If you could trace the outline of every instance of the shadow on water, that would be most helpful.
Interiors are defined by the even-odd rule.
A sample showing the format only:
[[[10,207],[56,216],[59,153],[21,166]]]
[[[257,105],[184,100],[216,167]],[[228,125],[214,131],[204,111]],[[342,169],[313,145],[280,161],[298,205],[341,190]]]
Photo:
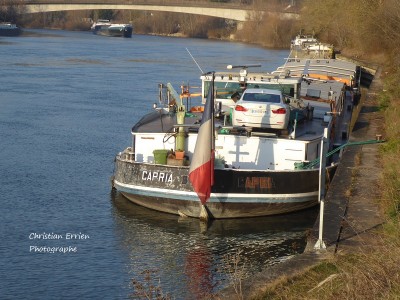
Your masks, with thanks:
[[[154,211],[135,205],[129,201],[118,192],[112,191],[111,196],[116,233],[127,256],[127,270],[131,279],[138,280],[146,270],[156,270],[163,290],[169,293],[178,299],[199,298],[214,295],[221,289],[230,284],[228,273],[232,272],[232,261],[226,260],[240,253],[239,265],[244,267],[244,278],[287,259],[303,251],[306,245],[306,233],[313,225],[318,213],[317,208],[310,209],[295,213],[277,216],[253,218],[214,220],[206,225],[197,219],[191,218],[186,218]]]

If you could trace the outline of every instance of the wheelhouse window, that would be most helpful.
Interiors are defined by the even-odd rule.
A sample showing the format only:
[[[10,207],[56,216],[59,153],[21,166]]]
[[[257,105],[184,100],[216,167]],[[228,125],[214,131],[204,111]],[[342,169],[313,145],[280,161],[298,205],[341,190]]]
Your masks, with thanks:
[[[216,99],[231,99],[232,95],[238,92],[241,97],[244,89],[242,85],[238,82],[218,82],[216,80],[214,84],[215,86]],[[279,84],[263,83],[259,83],[247,82],[245,87],[249,88],[272,89],[281,91],[283,95],[294,96],[295,89],[293,84]],[[204,94],[202,99],[206,99],[208,94],[209,88],[211,81],[205,81],[203,91]]]

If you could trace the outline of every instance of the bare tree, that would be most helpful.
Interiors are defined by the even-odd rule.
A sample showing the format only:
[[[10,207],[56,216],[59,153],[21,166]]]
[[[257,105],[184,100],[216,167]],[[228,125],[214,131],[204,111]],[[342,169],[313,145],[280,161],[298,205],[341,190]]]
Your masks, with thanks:
[[[26,8],[25,6],[25,2],[22,0],[16,0],[11,2],[9,1],[3,0],[0,6],[0,21],[5,22],[19,23],[18,22],[19,16],[23,13]]]

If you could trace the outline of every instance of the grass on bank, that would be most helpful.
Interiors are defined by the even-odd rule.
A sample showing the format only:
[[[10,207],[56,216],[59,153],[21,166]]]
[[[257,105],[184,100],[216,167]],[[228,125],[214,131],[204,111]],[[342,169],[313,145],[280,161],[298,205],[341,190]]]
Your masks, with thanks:
[[[323,262],[306,272],[293,278],[284,278],[274,286],[269,287],[265,293],[254,299],[358,299],[399,299],[400,295],[400,266],[399,262],[400,252],[400,244],[398,238],[383,237],[386,246],[372,252],[367,251],[355,254],[343,256],[339,254],[330,260]],[[378,234],[376,238],[380,238]]]
[[[379,245],[372,247],[367,243],[361,252],[343,255],[339,252],[336,256],[293,278],[282,278],[277,282],[267,288],[262,294],[258,295],[255,299],[369,299],[400,299],[400,86],[398,82],[400,71],[384,78],[384,89],[378,97],[379,107],[384,115],[385,123],[385,137],[387,142],[380,147],[380,155],[383,166],[383,178],[381,183],[382,191],[380,206],[386,217],[386,221],[382,228],[374,230],[374,245]]]

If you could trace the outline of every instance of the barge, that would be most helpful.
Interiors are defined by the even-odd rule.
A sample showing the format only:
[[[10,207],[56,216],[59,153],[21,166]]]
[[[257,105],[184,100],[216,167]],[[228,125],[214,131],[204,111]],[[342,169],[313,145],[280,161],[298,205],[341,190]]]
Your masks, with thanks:
[[[219,219],[266,216],[292,212],[318,205],[321,184],[328,186],[340,161],[340,149],[348,140],[353,105],[359,94],[358,67],[354,64],[333,59],[315,60],[288,59],[283,66],[272,72],[258,72],[253,70],[261,66],[229,66],[227,71],[202,74],[201,105],[190,106],[192,95],[187,87],[182,87],[180,94],[169,84],[159,86],[159,98],[152,111],[144,116],[131,128],[132,144],[115,156],[115,169],[112,181],[113,187],[133,203],[162,212],[192,217],[203,217]]]
[[[21,33],[22,32],[20,27],[19,27],[15,24],[14,24],[7,22],[3,22],[1,23],[0,24],[0,36],[19,36]]]
[[[91,30],[93,34],[106,36],[117,37],[123,37],[128,38],[132,37],[133,30],[133,26],[130,24],[118,24],[112,23],[108,20],[98,20],[97,22],[93,23],[92,27],[91,25]]]

